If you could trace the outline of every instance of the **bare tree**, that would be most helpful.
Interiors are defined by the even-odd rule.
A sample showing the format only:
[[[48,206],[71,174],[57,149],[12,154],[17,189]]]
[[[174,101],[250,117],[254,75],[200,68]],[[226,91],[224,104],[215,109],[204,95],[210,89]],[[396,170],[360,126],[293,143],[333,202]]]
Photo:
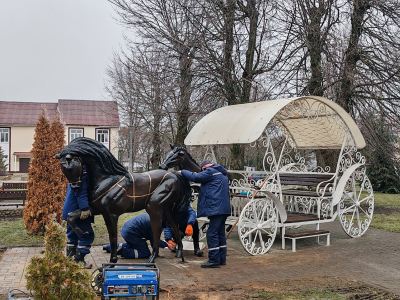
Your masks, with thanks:
[[[188,132],[188,120],[191,114],[190,107],[190,101],[192,92],[193,68],[193,59],[198,47],[199,42],[197,29],[189,20],[194,14],[198,19],[202,19],[202,14],[201,7],[196,5],[196,0],[176,0],[172,1],[154,0],[109,0],[116,8],[122,23],[129,28],[133,29],[150,45],[157,44],[159,48],[163,48],[166,55],[177,59],[177,64],[179,87],[179,102],[176,108],[177,122],[177,127],[175,141],[176,145],[183,145],[183,141]],[[184,9],[181,8],[189,5],[192,9],[190,14]]]

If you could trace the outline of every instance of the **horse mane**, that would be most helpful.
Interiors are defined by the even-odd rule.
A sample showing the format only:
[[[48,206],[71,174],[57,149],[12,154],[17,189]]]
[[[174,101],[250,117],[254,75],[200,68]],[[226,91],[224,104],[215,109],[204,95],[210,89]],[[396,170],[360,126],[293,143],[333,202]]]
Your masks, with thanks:
[[[175,171],[171,171],[177,176],[178,181],[182,184],[178,185],[180,189],[180,194],[183,195],[175,204],[172,209],[172,210],[175,215],[179,215],[179,213],[180,213],[187,210],[187,208],[190,204],[192,196],[192,190],[189,181],[180,173]]]
[[[194,163],[198,166],[200,167],[200,166],[187,150],[185,147],[184,147],[178,146],[180,147],[175,147],[174,152],[175,153],[182,150],[186,152],[184,153],[186,153],[188,158]]]
[[[126,169],[111,153],[104,145],[99,142],[89,138],[85,137],[79,137],[70,142],[60,153],[60,157],[64,157],[68,154],[75,156],[87,156],[91,157],[96,160],[101,168],[104,172],[104,174],[113,175],[125,175],[128,173]]]

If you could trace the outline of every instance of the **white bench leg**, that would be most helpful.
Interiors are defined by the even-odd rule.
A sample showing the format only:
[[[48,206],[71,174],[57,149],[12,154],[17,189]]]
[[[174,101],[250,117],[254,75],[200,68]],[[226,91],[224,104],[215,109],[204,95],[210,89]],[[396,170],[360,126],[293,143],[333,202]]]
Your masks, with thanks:
[[[293,238],[292,241],[292,252],[296,252],[296,239]]]
[[[285,250],[285,227],[283,227],[285,226],[281,227],[281,232],[282,246],[282,250]]]
[[[326,246],[330,246],[330,234],[331,233],[327,234],[327,241]]]

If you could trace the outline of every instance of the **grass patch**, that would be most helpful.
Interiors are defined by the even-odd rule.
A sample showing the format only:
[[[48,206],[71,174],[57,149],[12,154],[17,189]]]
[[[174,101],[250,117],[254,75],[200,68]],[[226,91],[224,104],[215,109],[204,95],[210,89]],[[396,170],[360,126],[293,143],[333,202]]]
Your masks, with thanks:
[[[307,291],[291,292],[262,292],[257,294],[257,298],[261,299],[288,300],[312,299],[339,300],[348,299],[343,295],[336,292],[325,291],[313,290],[305,290]]]
[[[374,213],[371,224],[370,226],[374,228],[388,231],[400,233],[400,194],[392,194],[374,193]]]
[[[375,212],[371,223],[371,227],[388,231],[400,233],[400,194],[389,194],[375,193]],[[0,220],[0,246],[16,247],[39,246],[43,246],[43,237],[34,235],[30,235],[25,231],[24,222],[22,218],[18,219],[12,220]],[[107,230],[102,216],[96,216],[93,226],[95,233],[95,239],[93,245],[100,245],[108,243],[109,239]],[[138,212],[124,214],[120,216],[118,224],[118,232],[120,232],[123,225],[126,221],[139,214],[145,211]],[[194,206],[196,209],[196,203]]]
[[[371,227],[378,229],[394,232],[400,233],[400,214],[392,214],[388,215],[380,214],[375,214],[372,219]]]
[[[0,220],[0,246],[15,247],[43,246],[43,237],[35,235],[28,234],[25,228],[23,218],[12,220]],[[107,228],[106,227],[102,216],[95,216],[95,222],[92,226],[95,233],[95,239],[92,245],[100,245],[108,243],[109,241]],[[120,232],[124,223],[128,220],[144,211],[132,213],[127,213],[120,216],[118,224],[118,232]]]
[[[378,193],[374,193],[375,207],[394,208],[400,208],[400,194],[388,194]]]
[[[21,246],[43,246],[43,237],[41,236],[31,235],[26,232],[23,218],[12,220],[0,221],[0,246],[6,246],[10,247]]]

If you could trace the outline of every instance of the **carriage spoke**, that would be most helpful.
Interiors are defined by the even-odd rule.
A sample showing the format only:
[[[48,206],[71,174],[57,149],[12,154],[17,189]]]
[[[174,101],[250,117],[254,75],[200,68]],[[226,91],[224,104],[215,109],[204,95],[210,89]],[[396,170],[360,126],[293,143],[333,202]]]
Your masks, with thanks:
[[[349,231],[350,229],[353,225],[354,223],[353,224],[354,218],[354,214],[355,216],[356,209],[354,209],[351,219],[349,223]]]
[[[359,203],[363,202],[372,198],[373,198],[373,195],[370,195],[366,197],[359,201]]]
[[[257,230],[257,226],[253,227],[255,228],[248,230],[250,231],[246,231],[243,235],[242,238],[247,238],[247,236],[248,236],[252,233]]]
[[[267,231],[266,229],[265,231],[265,228],[260,229],[266,234],[269,236],[273,235],[272,234],[272,233]]]
[[[257,225],[257,223],[252,221],[253,220],[248,219],[244,219],[246,220],[243,220],[243,225],[246,227],[256,227]]]
[[[358,194],[357,201],[359,201],[361,197],[362,193],[364,189],[365,179],[360,186],[360,189]]]
[[[270,228],[271,224],[272,224],[272,220],[266,220],[268,221],[264,221],[264,222],[260,224],[262,228],[266,228],[264,227]]]
[[[357,221],[359,232],[361,231],[361,223],[360,218],[359,209],[356,209]]]
[[[352,205],[346,208],[342,211],[341,210],[341,215],[345,214],[351,210],[351,209],[355,207],[355,203],[354,205]]]
[[[262,236],[261,230],[259,230],[258,233],[259,237],[263,252],[264,252],[265,248],[264,242]]]
[[[372,220],[372,217],[366,212],[365,211],[360,205],[359,209],[360,207],[360,211],[361,209],[362,211],[369,220]]]

